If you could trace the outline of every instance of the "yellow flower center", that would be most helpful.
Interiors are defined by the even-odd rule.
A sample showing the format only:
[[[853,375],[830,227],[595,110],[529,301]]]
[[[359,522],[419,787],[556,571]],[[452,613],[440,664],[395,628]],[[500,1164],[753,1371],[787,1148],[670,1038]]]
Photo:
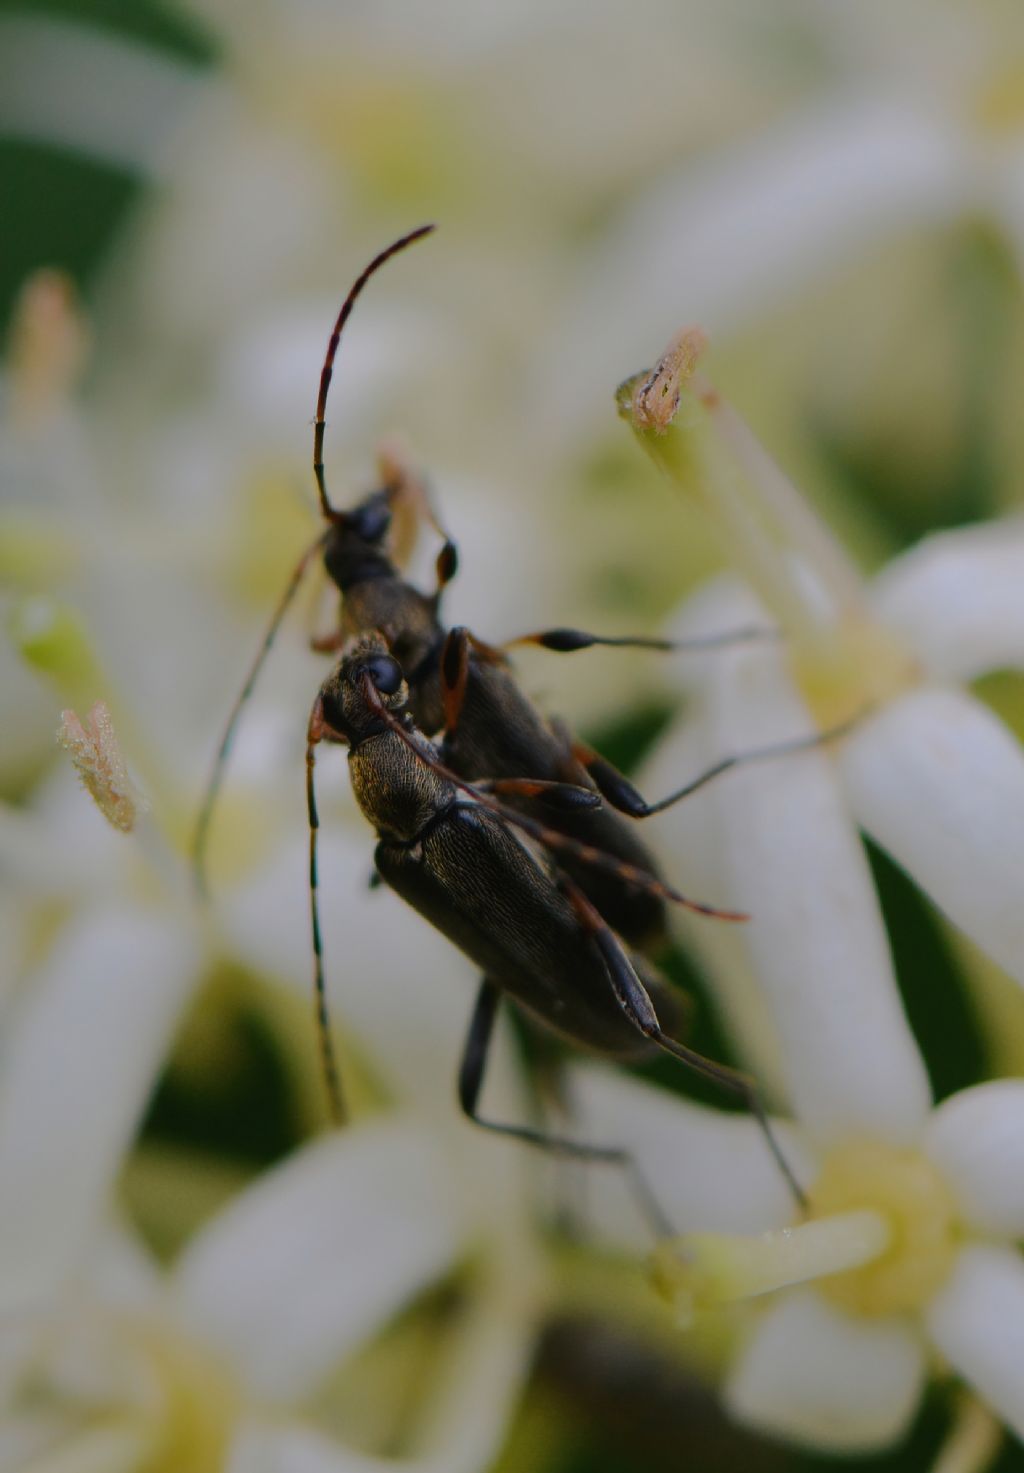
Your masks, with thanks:
[[[672,1308],[680,1324],[688,1325],[703,1312],[800,1284],[811,1284],[848,1312],[865,1316],[884,1316],[918,1309],[940,1288],[950,1272],[959,1244],[959,1228],[951,1193],[937,1170],[918,1152],[870,1141],[850,1143],[832,1152],[809,1193],[808,1216],[797,1225],[754,1236],[696,1233],[661,1242],[651,1263],[654,1286]]]
[[[829,731],[885,703],[916,682],[921,674],[916,663],[889,631],[866,617],[850,615],[837,623],[790,643],[790,669],[821,730]]]
[[[152,1452],[144,1464],[145,1473],[179,1473],[184,1468],[193,1473],[219,1473],[225,1463],[228,1444],[239,1414],[242,1399],[239,1387],[228,1368],[203,1347],[161,1326],[140,1325],[133,1328],[128,1337],[137,1348],[147,1382],[146,1409],[151,1414]]]
[[[953,1198],[941,1174],[920,1153],[878,1142],[856,1142],[831,1152],[809,1194],[811,1220],[823,1220],[855,1210],[876,1212],[889,1228],[887,1247],[871,1261],[817,1280],[819,1290],[847,1311],[867,1316],[879,1316],[918,1309],[938,1290],[950,1272],[958,1245],[958,1226]]]
[[[975,118],[983,130],[991,135],[1007,137],[1019,132],[1024,126],[1024,55],[1018,55],[1009,58],[985,79],[975,95],[973,110]]]
[[[231,1369],[208,1349],[168,1324],[82,1308],[65,1317],[41,1321],[37,1328],[37,1366],[24,1388],[27,1398],[60,1406],[70,1424],[54,1456],[39,1459],[39,1469],[101,1469],[109,1473],[222,1473],[244,1398]]]

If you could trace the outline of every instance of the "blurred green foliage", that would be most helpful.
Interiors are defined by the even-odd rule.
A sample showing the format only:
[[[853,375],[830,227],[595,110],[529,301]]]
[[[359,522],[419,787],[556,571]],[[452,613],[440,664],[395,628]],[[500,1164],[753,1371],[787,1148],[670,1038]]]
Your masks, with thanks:
[[[0,220],[4,221],[0,269],[0,332],[5,332],[14,299],[26,276],[39,267],[57,267],[69,273],[87,301],[93,277],[144,186],[138,177],[80,154],[4,135],[0,125]],[[147,0],[34,0],[30,7],[15,0],[0,0],[0,22],[25,16],[49,16],[97,28],[153,48],[197,68],[210,65],[216,57],[212,40],[182,13]]]

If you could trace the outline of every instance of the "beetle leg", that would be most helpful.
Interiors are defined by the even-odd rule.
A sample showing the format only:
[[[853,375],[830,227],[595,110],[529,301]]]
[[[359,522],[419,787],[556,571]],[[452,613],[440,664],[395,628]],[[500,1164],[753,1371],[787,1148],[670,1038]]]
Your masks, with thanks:
[[[573,628],[563,627],[529,633],[505,642],[501,647],[505,649],[521,645],[530,644],[555,652],[566,653],[598,646],[650,650],[664,652],[700,652],[758,641],[775,640],[780,637],[777,630],[767,626],[743,626],[736,629],[690,639],[675,640],[641,636],[602,636]]]
[[[755,1084],[748,1076],[728,1066],[709,1059],[670,1035],[662,1028],[650,998],[620,942],[592,904],[572,881],[563,876],[560,882],[601,956],[616,999],[628,1019],[639,1032],[683,1063],[686,1067],[740,1098],[756,1120],[777,1163],[800,1209],[806,1209],[807,1199],[777,1140]]]
[[[834,727],[789,740],[763,746],[722,758],[678,789],[654,803],[647,802],[636,788],[610,763],[584,744],[577,741],[572,745],[572,755],[587,771],[601,794],[613,807],[634,818],[645,818],[661,812],[697,792],[712,780],[730,770],[751,764],[816,749],[844,736],[866,715],[865,711]]]
[[[616,1166],[624,1171],[644,1215],[658,1238],[671,1235],[672,1229],[630,1152],[626,1148],[602,1146],[554,1135],[532,1127],[492,1121],[484,1118],[477,1111],[483,1085],[488,1053],[502,996],[501,989],[489,977],[484,977],[480,985],[458,1074],[458,1097],[461,1108],[470,1121],[481,1128],[522,1141],[540,1150],[572,1159]]]

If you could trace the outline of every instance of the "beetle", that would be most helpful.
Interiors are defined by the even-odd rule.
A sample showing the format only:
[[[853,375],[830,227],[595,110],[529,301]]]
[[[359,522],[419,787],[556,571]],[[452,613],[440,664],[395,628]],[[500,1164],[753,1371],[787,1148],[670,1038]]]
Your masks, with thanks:
[[[406,674],[411,709],[418,727],[432,735],[441,731],[444,763],[465,778],[524,778],[586,787],[606,798],[606,804],[567,806],[550,815],[550,823],[578,841],[617,857],[637,869],[656,875],[658,864],[630,821],[661,812],[734,764],[762,754],[729,757],[655,804],[650,804],[612,764],[570,734],[562,722],[547,719],[524,693],[507,662],[507,648],[526,643],[563,654],[600,645],[659,650],[705,649],[771,634],[763,629],[740,629],[702,640],[684,641],[599,635],[563,627],[520,636],[497,648],[461,627],[446,631],[439,614],[443,591],[458,569],[457,547],[440,522],[423,482],[393,456],[381,457],[383,484],[348,511],[334,507],[327,493],[323,457],[326,404],[339,342],[356,300],[374,273],[396,254],[434,230],[426,224],[392,242],[365,267],[346,296],[329,339],[320,377],[314,424],[313,469],[325,528],[303,552],[291,575],[228,720],[205,793],[193,840],[193,867],[199,893],[205,893],[205,856],[212,814],[237,724],[284,616],[310,566],[318,556],[340,596],[337,628],[312,643],[319,652],[337,652],[349,638],[370,630],[380,631]],[[665,902],[655,891],[624,882],[614,871],[591,867],[569,852],[563,865],[612,927],[632,944],[656,953],[665,937]],[[431,525],[443,541],[436,560],[436,588],[424,594],[403,577],[390,548],[393,519],[411,514]],[[508,802],[526,808],[533,799],[508,790]]]
[[[302,554],[279,601],[223,733],[194,834],[194,870],[201,891],[209,824],[237,723],[294,595],[317,557],[340,595],[337,627],[312,645],[321,652],[347,651],[318,694],[307,742],[310,866],[317,1007],[325,1073],[336,1119],[344,1115],[328,1027],[317,897],[313,752],[320,741],[348,741],[356,796],[378,834],[377,874],[476,961],[485,971],[460,1073],[459,1096],[467,1115],[483,1125],[476,1110],[490,1036],[502,995],[573,1042],[625,1057],[656,1045],[741,1096],[758,1119],[796,1197],[801,1196],[749,1079],[690,1050],[673,1034],[681,1004],[650,961],[664,936],[666,901],[734,919],[738,916],[693,903],[667,885],[630,821],[660,812],[734,765],[819,744],[821,734],[725,757],[659,802],[650,804],[613,766],[539,711],[520,689],[508,664],[507,649],[523,643],[564,654],[600,645],[661,650],[704,649],[775,634],[750,627],[695,641],[602,636],[571,628],[545,629],[495,647],[460,627],[446,632],[440,616],[442,594],[458,568],[458,553],[420,481],[393,456],[382,460],[383,484],[347,511],[334,507],[327,494],[323,457],[327,397],[340,339],[355,302],[371,276],[391,257],[433,231],[428,224],[401,237],[375,256],[353,283],[334,324],[322,366],[314,422],[313,469],[325,527]],[[393,550],[393,522],[411,513],[441,536],[434,589],[426,594],[404,579]],[[535,1143],[633,1168],[618,1149],[579,1145],[520,1126],[491,1126]],[[406,833],[391,822],[416,791],[432,799],[421,828]],[[464,899],[476,888],[490,903],[467,916]],[[363,712],[355,724],[342,716],[348,700]],[[453,869],[443,865],[443,839],[454,845]]]
[[[507,779],[470,783],[444,765],[441,751],[417,728],[410,707],[410,688],[400,665],[379,633],[352,641],[316,696],[307,728],[306,770],[310,845],[310,892],[316,990],[327,1079],[340,1110],[340,1086],[327,1028],[317,869],[318,816],[314,780],[316,747],[323,741],[347,746],[350,777],[357,804],[377,834],[375,865],[385,883],[458,947],[483,973],[457,1079],[463,1113],[477,1125],[563,1155],[625,1166],[659,1231],[665,1227],[655,1200],[626,1150],[558,1137],[533,1127],[484,1119],[478,1111],[490,1039],[504,997],[535,1022],[573,1044],[618,1059],[644,1058],[657,1048],[741,1098],[755,1117],[798,1204],[804,1196],[773,1132],[755,1086],[744,1074],[702,1056],[675,1036],[676,997],[653,963],[621,939],[562,862],[565,856],[706,915],[729,921],[745,917],[691,900],[656,878],[501,802],[500,793],[518,789],[522,797],[549,801],[557,809],[590,808],[596,795],[570,784]]]

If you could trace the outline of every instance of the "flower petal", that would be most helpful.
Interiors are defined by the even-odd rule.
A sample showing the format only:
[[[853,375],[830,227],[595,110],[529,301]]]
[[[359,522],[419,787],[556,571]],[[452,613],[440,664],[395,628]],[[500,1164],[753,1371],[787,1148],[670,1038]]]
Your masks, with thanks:
[[[925,1372],[924,1348],[912,1327],[900,1320],[857,1320],[841,1314],[813,1290],[786,1294],[766,1312],[731,1372],[724,1391],[725,1403],[736,1416],[760,1429],[822,1449],[865,1452],[886,1447],[901,1436],[913,1416],[923,1388]]]
[[[962,1250],[950,1281],[930,1304],[925,1320],[938,1348],[954,1368],[1019,1437],[1024,1437],[1024,1264],[1019,1253],[1008,1248],[974,1244]]]
[[[0,1434],[0,1468],[6,1473],[88,1473],[135,1473],[145,1466],[154,1453],[152,1429],[141,1419],[124,1416],[91,1426],[54,1427],[50,1445],[45,1440],[46,1427],[39,1429],[38,1445],[34,1445],[37,1429],[20,1417]]]
[[[671,917],[673,931],[710,980],[713,1006],[745,1065],[753,1072],[765,1099],[772,1107],[788,1109],[785,1077],[773,1021],[749,961],[740,926],[707,924],[704,918],[674,906]],[[656,849],[673,884],[689,896],[709,898],[726,893],[713,784],[696,792],[664,815],[646,836]],[[652,801],[677,789],[686,778],[710,770],[715,757],[706,745],[707,732],[701,723],[684,719],[675,723],[641,774],[641,789]]]
[[[631,1151],[657,1201],[676,1232],[714,1231],[750,1234],[789,1224],[794,1216],[794,1199],[755,1121],[751,1117],[696,1106],[658,1088],[595,1064],[574,1067],[570,1076],[573,1134],[598,1144],[623,1145]],[[593,1170],[587,1180],[586,1222],[618,1245],[630,1248],[649,1246],[650,1226],[642,1218],[621,1171]],[[813,1176],[811,1161],[790,1128],[775,1125],[779,1142],[798,1178],[809,1183]]]
[[[9,1021],[0,1062],[0,1303],[18,1302],[49,1291],[72,1269],[96,1233],[107,1193],[143,1110],[178,1017],[197,973],[197,951],[184,918],[113,908],[71,922]]]
[[[968,681],[992,669],[1024,667],[1024,579],[1020,578],[1024,549],[1024,518],[1007,519],[932,535],[889,565],[874,583],[873,602],[881,620],[903,637],[936,677]]]
[[[985,1083],[955,1094],[942,1103],[931,1116],[922,1145],[933,1162],[946,1174],[960,1201],[962,1214],[970,1226],[981,1233],[1017,1238],[1024,1237],[1024,1081],[1007,1079]]]
[[[429,1397],[428,1426],[418,1430],[416,1451],[405,1458],[381,1457],[347,1447],[309,1427],[252,1417],[242,1424],[228,1463],[229,1473],[404,1473],[479,1473],[492,1465],[505,1429],[528,1372],[535,1337],[536,1301],[532,1286],[502,1264],[502,1284],[496,1279],[482,1288],[459,1330]]]
[[[922,687],[894,702],[846,739],[840,758],[854,810],[864,827],[982,950],[1024,983],[1024,908],[1021,904],[1019,878],[1024,872],[1024,757],[1017,742],[990,711],[967,694],[953,689]]]
[[[697,319],[716,336],[731,332],[895,229],[953,212],[967,175],[961,148],[944,121],[876,89],[787,116],[779,126],[758,129],[733,148],[659,178],[605,240],[578,289],[569,325],[558,337],[576,355],[557,362],[560,403],[570,396],[567,413],[597,399],[601,373],[609,380],[608,365],[642,353],[666,333],[666,302],[675,324]]]
[[[3,44],[5,63],[1,119],[4,135],[29,139],[34,144],[74,150],[128,175],[160,172],[170,130],[197,101],[203,81],[194,71],[156,49],[57,17],[5,17]]]
[[[422,1288],[451,1267],[463,1245],[447,1171],[429,1135],[405,1120],[367,1123],[314,1143],[260,1179],[214,1219],[187,1248],[174,1275],[182,1316],[194,1330],[220,1347],[255,1393],[272,1398],[291,1398],[309,1390],[327,1368],[381,1326]]]
[[[85,1291],[90,1299],[117,1313],[140,1319],[162,1311],[164,1288],[163,1269],[153,1252],[129,1223],[114,1215],[107,1223],[86,1266],[84,1275]]]
[[[812,1136],[823,1139],[857,1132],[900,1142],[915,1141],[930,1106],[927,1079],[895,983],[888,943],[864,852],[826,751],[810,750],[736,768],[709,784],[720,829],[727,890],[708,899],[748,911],[752,919],[736,929],[766,996],[780,1041],[789,1091],[798,1118]],[[785,669],[783,651],[762,646],[719,651],[706,658],[698,714],[718,758],[796,739],[815,729]],[[754,601],[710,590],[695,607],[694,631],[767,621]]]

